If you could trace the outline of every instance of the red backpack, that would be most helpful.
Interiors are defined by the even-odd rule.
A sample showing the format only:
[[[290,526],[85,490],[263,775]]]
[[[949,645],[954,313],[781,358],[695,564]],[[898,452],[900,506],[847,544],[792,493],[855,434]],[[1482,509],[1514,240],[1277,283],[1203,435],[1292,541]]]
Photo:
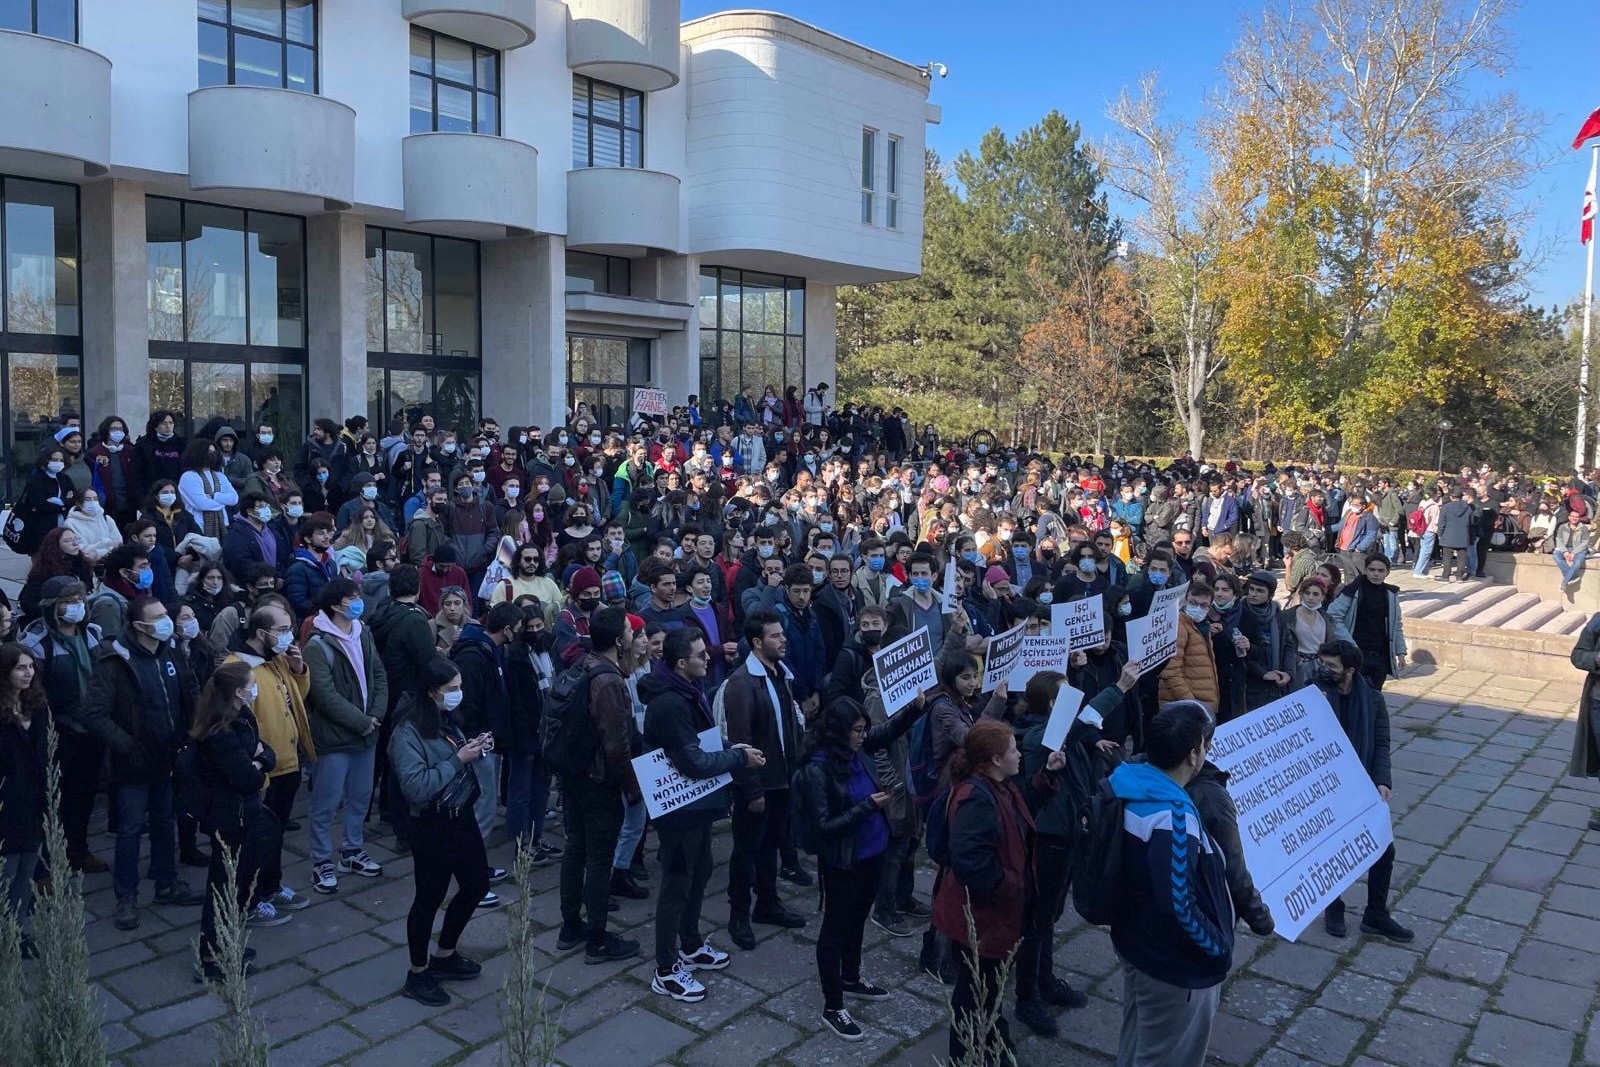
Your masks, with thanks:
[[[1425,535],[1427,528],[1427,521],[1422,508],[1418,508],[1410,513],[1408,520],[1408,527],[1411,533],[1421,536]]]

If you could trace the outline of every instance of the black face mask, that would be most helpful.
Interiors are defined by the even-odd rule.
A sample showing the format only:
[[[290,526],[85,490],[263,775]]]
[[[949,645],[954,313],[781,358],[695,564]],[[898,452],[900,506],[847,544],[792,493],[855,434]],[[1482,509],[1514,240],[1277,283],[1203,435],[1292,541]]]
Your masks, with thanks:
[[[876,648],[881,645],[884,635],[884,631],[880,630],[872,629],[860,631],[861,640],[864,647],[871,649]]]
[[[548,630],[543,630],[538,632],[530,632],[525,635],[526,641],[530,647],[539,652],[549,652],[553,647],[555,637],[554,633]]]
[[[600,598],[591,599],[583,598],[576,602],[580,611],[587,615],[592,614],[600,607]]]

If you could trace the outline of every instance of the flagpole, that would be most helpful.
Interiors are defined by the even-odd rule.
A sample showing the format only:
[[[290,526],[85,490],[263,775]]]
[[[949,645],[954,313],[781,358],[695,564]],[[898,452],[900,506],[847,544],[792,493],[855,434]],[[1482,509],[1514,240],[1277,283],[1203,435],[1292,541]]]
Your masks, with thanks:
[[[1576,473],[1581,477],[1584,473],[1584,460],[1587,448],[1587,415],[1590,373],[1590,352],[1595,240],[1591,239],[1586,246],[1586,276],[1582,315],[1582,331],[1576,436],[1575,461]],[[1600,143],[1593,147],[1591,175],[1600,165]],[[1600,462],[1600,436],[1597,436],[1597,462]],[[1600,425],[1597,425],[1597,435],[1600,435]]]

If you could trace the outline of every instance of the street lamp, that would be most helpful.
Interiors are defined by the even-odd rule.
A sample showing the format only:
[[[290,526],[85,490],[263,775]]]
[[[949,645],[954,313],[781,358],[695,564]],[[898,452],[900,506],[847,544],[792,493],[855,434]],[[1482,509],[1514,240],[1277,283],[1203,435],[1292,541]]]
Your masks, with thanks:
[[[1443,470],[1443,459],[1444,443],[1446,434],[1454,428],[1452,423],[1446,419],[1439,423],[1440,438],[1439,442],[1437,472],[1442,474]]]

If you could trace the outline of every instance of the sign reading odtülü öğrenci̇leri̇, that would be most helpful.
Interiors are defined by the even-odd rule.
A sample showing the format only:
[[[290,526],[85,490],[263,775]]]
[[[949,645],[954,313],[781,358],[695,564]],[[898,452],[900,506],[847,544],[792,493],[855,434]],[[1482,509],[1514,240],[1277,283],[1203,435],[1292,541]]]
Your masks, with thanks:
[[[1238,811],[1238,826],[1247,866],[1274,919],[1277,932],[1292,941],[1345,889],[1373,864],[1393,840],[1389,809],[1360,761],[1323,692],[1311,685],[1217,728],[1209,758],[1230,776],[1227,787]]]

